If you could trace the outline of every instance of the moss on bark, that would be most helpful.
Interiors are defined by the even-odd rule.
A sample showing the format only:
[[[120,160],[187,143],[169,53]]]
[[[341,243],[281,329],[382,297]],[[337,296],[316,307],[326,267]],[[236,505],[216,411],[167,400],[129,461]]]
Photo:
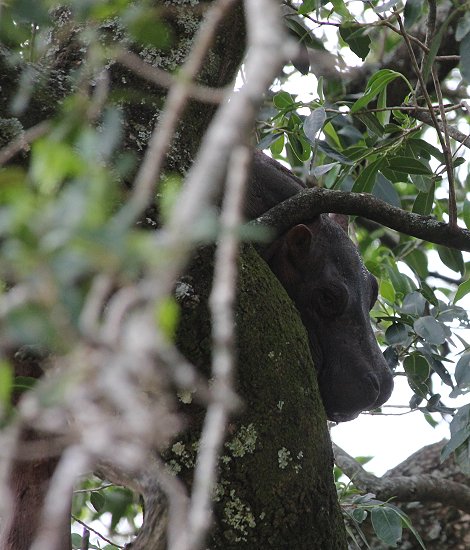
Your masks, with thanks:
[[[238,303],[236,313],[238,347],[237,390],[244,402],[243,411],[233,417],[229,426],[223,455],[220,459],[220,477],[216,492],[215,525],[209,545],[211,549],[242,548],[246,549],[281,548],[336,550],[346,548],[344,529],[332,477],[332,455],[324,410],[321,402],[305,330],[292,303],[267,266],[250,247],[245,246],[240,258]],[[207,373],[210,365],[210,321],[207,303],[212,277],[212,251],[205,249],[197,255],[187,275],[179,284],[177,294],[181,302],[183,314],[178,340],[181,350],[202,370]],[[169,462],[189,484],[196,453],[195,449],[203,412],[192,404],[183,405],[191,428],[171,449]]]

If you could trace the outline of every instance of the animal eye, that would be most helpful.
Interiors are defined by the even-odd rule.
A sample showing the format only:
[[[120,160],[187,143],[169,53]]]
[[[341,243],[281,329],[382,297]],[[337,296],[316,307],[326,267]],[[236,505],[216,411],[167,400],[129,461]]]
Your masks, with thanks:
[[[346,289],[341,285],[336,285],[318,289],[313,298],[313,306],[315,310],[323,316],[328,317],[335,317],[341,315],[346,307],[348,299],[348,294]]]

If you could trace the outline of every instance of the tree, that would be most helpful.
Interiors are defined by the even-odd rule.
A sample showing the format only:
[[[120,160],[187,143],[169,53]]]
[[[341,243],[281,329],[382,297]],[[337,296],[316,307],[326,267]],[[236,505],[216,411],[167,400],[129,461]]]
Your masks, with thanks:
[[[305,332],[283,289],[248,244],[238,250],[241,206],[250,155],[247,144],[255,128],[259,148],[267,148],[315,185],[270,210],[249,227],[248,240],[260,240],[265,224],[280,233],[325,211],[357,215],[358,244],[368,269],[380,278],[380,305],[373,311],[389,365],[406,375],[415,394],[410,408],[420,408],[431,423],[431,413],[451,415],[456,411],[432,389],[436,376],[459,393],[468,390],[468,355],[462,354],[452,379],[447,367],[449,347],[459,335],[451,321],[467,324],[466,311],[454,304],[469,291],[461,250],[470,250],[470,233],[456,224],[469,218],[462,158],[455,155],[467,140],[455,127],[467,106],[451,84],[455,67],[468,76],[468,15],[466,3],[436,7],[434,3],[368,4],[353,14],[343,2],[285,4],[283,19],[291,35],[287,40],[276,2],[220,0],[203,7],[194,2],[71,2],[67,9],[52,2],[15,3],[3,8],[1,57],[2,85],[2,236],[3,324],[1,378],[6,470],[12,479],[29,475],[34,488],[38,464],[23,461],[32,454],[54,472],[41,514],[44,486],[31,496],[38,514],[25,515],[19,502],[11,511],[23,534],[39,525],[34,548],[64,548],[63,527],[75,478],[89,469],[142,495],[147,514],[133,548],[199,548],[208,533],[213,486],[216,490],[210,547],[346,548],[346,542],[331,475],[331,451]],[[87,480],[73,507],[80,516],[89,500],[99,516],[110,510],[113,529],[121,517],[135,518],[130,493]],[[310,67],[319,77],[317,93],[307,104],[283,90],[263,96],[275,78],[281,85],[292,71],[308,72]],[[435,249],[446,266],[462,275],[458,289],[436,291],[429,281],[428,253]],[[449,452],[468,470],[468,406],[455,413]],[[359,68],[331,70],[341,51],[350,50],[365,61]],[[246,33],[245,85],[227,101],[229,89],[242,58]],[[288,357],[289,372],[280,372],[275,359],[259,369],[266,357]],[[217,240],[216,252],[194,251],[201,243]],[[335,48],[327,44],[325,28],[337,29]],[[399,260],[413,269],[413,278],[400,272]],[[239,366],[234,370],[236,324]],[[438,145],[432,145],[431,130],[439,136]],[[220,216],[214,214],[213,204],[222,204]],[[235,295],[236,262],[240,289]]]

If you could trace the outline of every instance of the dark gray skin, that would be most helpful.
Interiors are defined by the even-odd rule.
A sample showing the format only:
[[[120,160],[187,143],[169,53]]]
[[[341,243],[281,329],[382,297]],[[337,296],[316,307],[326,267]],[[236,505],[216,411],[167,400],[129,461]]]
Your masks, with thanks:
[[[391,372],[376,341],[370,322],[369,312],[377,298],[378,285],[376,279],[367,271],[355,246],[337,222],[324,215],[309,224],[296,226],[283,236],[268,250],[266,258],[270,266],[297,307],[308,333],[311,351],[318,371],[318,378],[322,398],[328,418],[337,422],[350,420],[358,416],[361,411],[377,408],[388,399],[393,388],[393,380]]]
[[[393,388],[393,377],[374,336],[370,321],[369,312],[377,298],[378,285],[376,280],[365,267],[356,247],[347,235],[347,219],[343,216],[320,215],[310,223],[297,225],[274,242],[263,255],[297,307],[308,333],[311,350],[318,373],[319,386],[328,419],[338,422],[352,420],[361,412],[379,407],[389,398]],[[288,171],[264,155],[255,153],[253,171],[254,175],[248,194],[247,216],[261,215],[263,195],[269,204],[265,211],[276,204],[276,196],[282,197],[279,202],[304,188],[302,182],[293,176],[289,176]]]

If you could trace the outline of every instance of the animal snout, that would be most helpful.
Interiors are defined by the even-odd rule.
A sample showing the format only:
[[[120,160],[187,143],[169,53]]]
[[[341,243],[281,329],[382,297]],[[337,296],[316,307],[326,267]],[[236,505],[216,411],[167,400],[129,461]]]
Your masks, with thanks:
[[[364,389],[367,394],[370,398],[371,403],[375,403],[376,400],[380,393],[380,383],[378,378],[376,374],[370,372],[363,376]]]

